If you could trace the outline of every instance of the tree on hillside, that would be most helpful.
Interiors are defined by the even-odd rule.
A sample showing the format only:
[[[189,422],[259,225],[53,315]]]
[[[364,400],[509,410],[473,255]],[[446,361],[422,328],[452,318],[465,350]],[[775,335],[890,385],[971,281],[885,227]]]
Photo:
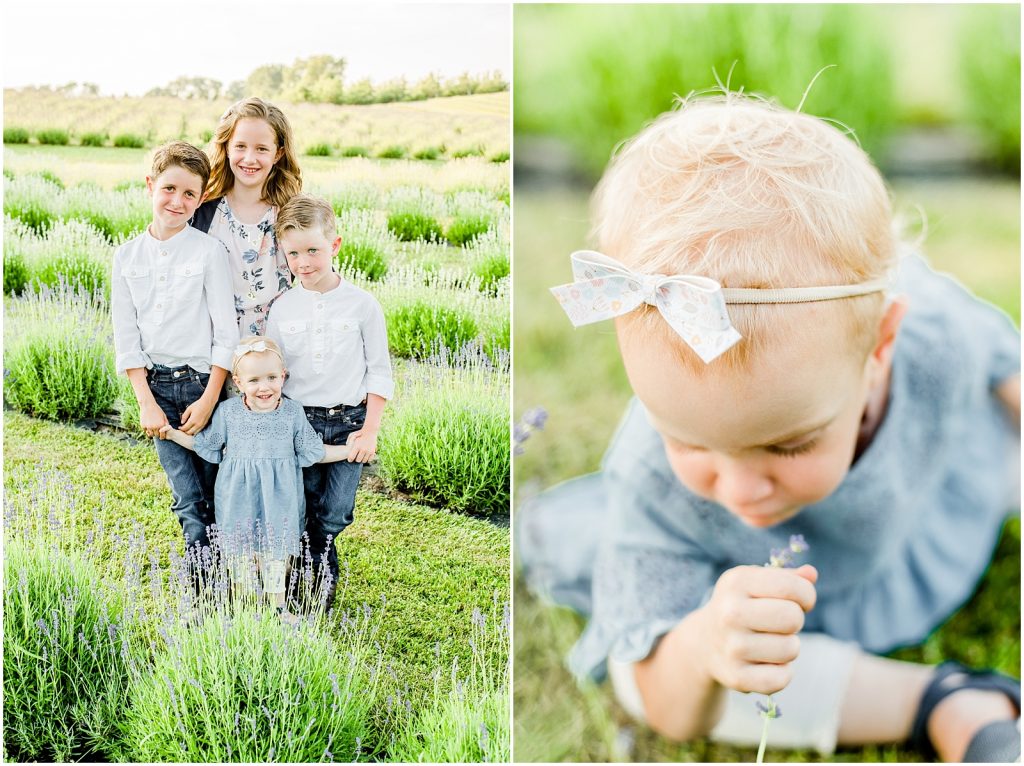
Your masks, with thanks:
[[[375,101],[382,103],[388,103],[408,100],[407,85],[406,81],[404,77],[397,77],[382,83],[376,88]]]
[[[344,99],[346,103],[351,104],[362,105],[374,103],[375,99],[375,93],[373,85],[369,78],[364,78],[349,86],[346,90]]]
[[[279,98],[282,93],[286,67],[280,64],[271,64],[258,67],[249,75],[244,84],[244,94],[240,98],[250,95],[258,96],[267,100]]]
[[[413,100],[423,100],[440,97],[443,91],[443,87],[440,77],[435,73],[431,72],[416,83],[410,91],[410,95]]]
[[[298,59],[291,68],[286,70],[283,88],[285,99],[293,101],[342,103],[344,91],[344,74],[346,63],[344,59],[336,59],[327,55],[319,55],[304,59]]]

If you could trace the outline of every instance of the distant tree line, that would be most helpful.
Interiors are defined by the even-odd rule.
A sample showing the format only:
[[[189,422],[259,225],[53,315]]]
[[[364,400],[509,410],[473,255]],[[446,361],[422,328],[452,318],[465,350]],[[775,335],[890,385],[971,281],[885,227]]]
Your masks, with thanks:
[[[212,100],[222,97],[236,99],[255,94],[271,100],[278,99],[282,101],[345,104],[364,104],[422,100],[439,97],[503,91],[508,89],[508,83],[497,70],[476,76],[466,72],[454,78],[443,78],[433,72],[411,84],[403,76],[375,84],[368,77],[351,83],[345,83],[346,59],[324,55],[318,55],[295,61],[293,65],[272,64],[258,67],[244,80],[235,81],[225,86],[218,80],[202,77],[179,77],[165,86],[152,89],[145,95]]]

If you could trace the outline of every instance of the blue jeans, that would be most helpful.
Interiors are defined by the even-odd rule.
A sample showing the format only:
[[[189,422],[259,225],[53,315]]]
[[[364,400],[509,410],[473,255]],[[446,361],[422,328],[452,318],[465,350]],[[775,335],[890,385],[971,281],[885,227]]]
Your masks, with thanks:
[[[333,583],[337,582],[339,570],[335,541],[340,533],[353,522],[355,497],[363,466],[356,462],[339,461],[325,464],[317,464],[303,469],[306,508],[305,531],[315,573],[320,569],[326,553],[326,561]],[[366,415],[365,403],[351,407],[339,406],[331,408],[304,407],[308,421],[326,445],[344,445],[350,433],[362,429]]]
[[[197,545],[204,547],[209,546],[208,528],[215,523],[214,489],[218,466],[207,462],[193,452],[170,441],[157,438],[155,444],[159,460],[167,476],[173,496],[172,508],[180,523],[185,540],[186,550]],[[187,366],[173,368],[157,365],[147,371],[147,380],[156,402],[174,428],[180,428],[185,409],[203,395],[209,379],[209,374],[200,373]]]

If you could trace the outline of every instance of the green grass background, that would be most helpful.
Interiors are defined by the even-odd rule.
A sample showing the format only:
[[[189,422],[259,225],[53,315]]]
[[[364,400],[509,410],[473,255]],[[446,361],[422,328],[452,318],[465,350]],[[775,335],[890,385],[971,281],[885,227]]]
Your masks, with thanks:
[[[630,395],[610,322],[573,329],[547,289],[571,280],[568,255],[587,244],[587,198],[585,192],[560,189],[539,191],[517,188],[514,203],[514,411],[517,418],[534,406],[544,406],[550,414],[545,430],[533,435],[513,463],[514,507],[557,482],[596,469]],[[584,622],[569,611],[542,606],[518,581],[515,590],[514,756],[516,761],[753,761],[754,752],[705,743],[679,746],[631,723],[618,708],[608,686],[578,685],[564,668],[564,656],[580,633]],[[1020,187],[1012,181],[899,182],[893,187],[895,207],[913,221],[920,221],[919,206],[928,224],[923,249],[935,268],[952,273],[979,295],[1004,309],[1020,325]],[[1019,677],[1020,637],[1020,518],[1008,523],[995,561],[977,597],[921,647],[900,651],[900,658],[933,662],[953,657],[974,666],[994,666]],[[833,761],[913,761],[917,755],[896,746],[839,750]],[[820,758],[815,752],[769,751],[770,760],[812,761]]]

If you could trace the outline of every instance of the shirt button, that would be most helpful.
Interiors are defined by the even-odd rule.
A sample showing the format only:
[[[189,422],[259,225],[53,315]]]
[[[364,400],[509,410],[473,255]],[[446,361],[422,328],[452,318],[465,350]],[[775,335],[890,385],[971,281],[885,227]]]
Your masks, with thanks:
[[[190,268],[186,268],[184,273],[187,275],[188,275],[191,273],[191,269]]]
[[[316,353],[318,354],[315,354],[315,358],[321,358],[321,354],[320,353]]]
[[[316,306],[317,310],[323,310],[323,305],[322,303],[318,303]]]
[[[166,276],[160,276],[159,279],[159,281],[166,281]]]
[[[161,250],[160,253],[161,256],[167,256],[169,255],[168,251],[164,250]]]
[[[156,308],[162,308],[162,304],[158,303],[157,305],[156,303]]]
[[[320,334],[322,332],[322,328],[317,328],[316,331],[317,334]]]

